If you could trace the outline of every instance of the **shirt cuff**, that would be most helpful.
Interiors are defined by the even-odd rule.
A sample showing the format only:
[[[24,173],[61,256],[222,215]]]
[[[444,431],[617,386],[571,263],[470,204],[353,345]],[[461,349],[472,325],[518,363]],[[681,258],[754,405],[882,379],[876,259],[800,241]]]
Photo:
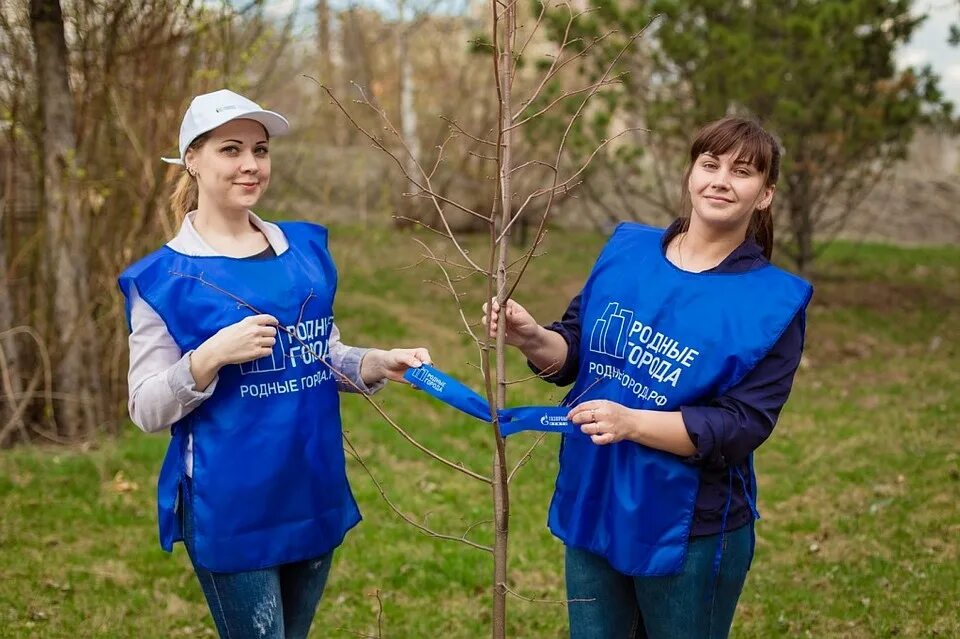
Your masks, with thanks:
[[[166,376],[168,385],[179,403],[185,408],[192,408],[212,396],[218,382],[218,376],[216,376],[207,388],[202,391],[196,389],[196,382],[190,368],[190,358],[192,350],[184,354],[181,359],[168,369]]]
[[[544,375],[544,371],[528,360],[527,362],[528,366],[533,373],[541,377],[543,381],[560,386],[565,386],[574,382],[577,376],[579,364],[579,354],[574,351],[571,347],[569,335],[565,331],[555,328],[556,324],[542,327],[558,334],[567,342],[567,358],[558,366],[553,366],[550,373]]]
[[[721,468],[727,464],[721,451],[717,450],[715,434],[708,415],[710,407],[690,406],[682,406],[680,410],[687,433],[697,450],[694,454],[686,458],[687,462],[697,465],[707,465]]]
[[[338,378],[337,382],[341,391],[348,392],[358,392],[368,395],[372,395],[381,390],[388,383],[386,378],[371,384],[365,383],[361,375],[361,368],[362,360],[371,349],[359,347],[348,347],[342,356],[340,373],[354,383],[352,384]]]

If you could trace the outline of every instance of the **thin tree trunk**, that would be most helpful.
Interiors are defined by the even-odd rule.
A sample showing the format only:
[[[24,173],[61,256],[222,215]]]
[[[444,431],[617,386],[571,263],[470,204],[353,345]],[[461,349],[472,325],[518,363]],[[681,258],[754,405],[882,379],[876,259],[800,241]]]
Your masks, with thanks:
[[[516,26],[515,3],[510,3],[504,11],[502,31],[497,23],[496,15],[502,5],[493,1],[495,38],[499,29],[503,41],[497,52],[497,70],[499,105],[499,178],[498,182],[500,217],[500,229],[506,229],[512,212],[512,194],[511,179],[512,157],[510,124],[512,111],[511,94],[514,66],[512,45]],[[509,497],[506,462],[505,443],[496,424],[496,447],[493,468],[493,489],[495,524],[493,609],[492,635],[494,639],[503,639],[506,635],[506,599],[509,519]],[[502,410],[506,403],[506,383],[504,349],[504,332],[505,322],[499,322],[496,346],[497,408]],[[507,287],[506,271],[510,239],[508,234],[499,240],[496,271],[497,299],[503,304],[502,296]]]
[[[32,0],[30,7],[31,30],[35,44],[39,111],[43,128],[40,138],[43,178],[42,208],[45,212],[48,267],[53,304],[52,351],[57,354],[55,374],[57,390],[76,398],[72,401],[61,401],[57,411],[62,433],[71,439],[91,433],[96,417],[92,410],[98,366],[93,327],[90,315],[86,258],[86,224],[82,217],[76,178],[76,144],[74,104],[68,81],[68,63],[62,12],[58,0]]]

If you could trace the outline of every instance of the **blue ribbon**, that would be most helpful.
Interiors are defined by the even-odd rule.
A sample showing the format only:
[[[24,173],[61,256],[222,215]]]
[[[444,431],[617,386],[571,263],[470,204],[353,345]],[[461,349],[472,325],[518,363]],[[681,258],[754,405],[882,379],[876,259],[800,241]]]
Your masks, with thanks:
[[[414,386],[442,401],[476,418],[486,422],[492,422],[488,401],[461,382],[427,363],[417,368],[409,368],[402,377]],[[567,420],[568,407],[534,406],[526,406],[497,410],[501,435],[505,437],[514,433],[529,430],[569,434],[577,431],[575,426]]]
[[[576,427],[567,418],[570,408],[562,406],[555,407],[533,406],[525,406],[498,410],[501,434],[505,437],[514,433],[529,430],[568,434],[576,433]]]
[[[404,379],[419,388],[438,399],[476,418],[486,422],[492,422],[488,401],[456,379],[428,364],[424,364],[417,368],[409,368],[404,374]]]

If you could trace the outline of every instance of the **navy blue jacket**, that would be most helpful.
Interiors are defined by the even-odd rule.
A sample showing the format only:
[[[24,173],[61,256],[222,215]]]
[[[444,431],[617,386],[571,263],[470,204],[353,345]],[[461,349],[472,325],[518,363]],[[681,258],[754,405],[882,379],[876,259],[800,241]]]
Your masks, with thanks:
[[[732,464],[739,467],[744,478],[749,482],[747,459],[750,453],[762,444],[771,434],[780,412],[788,398],[803,349],[805,326],[805,312],[800,311],[767,355],[738,383],[721,396],[704,400],[701,404],[681,407],[681,412],[688,434],[698,451],[687,460],[702,467],[701,480],[691,531],[692,537],[719,533],[728,490],[728,466]],[[582,298],[579,293],[570,303],[561,320],[545,327],[560,334],[568,344],[567,359],[559,370],[543,379],[562,387],[575,381],[579,366],[579,347],[581,335],[580,307]],[[721,273],[744,272],[768,264],[759,244],[748,238],[710,272]],[[739,481],[735,479],[726,529],[733,530],[749,522],[752,514]],[[662,251],[679,230],[679,220],[665,232]],[[539,374],[540,370],[528,362],[531,368]]]

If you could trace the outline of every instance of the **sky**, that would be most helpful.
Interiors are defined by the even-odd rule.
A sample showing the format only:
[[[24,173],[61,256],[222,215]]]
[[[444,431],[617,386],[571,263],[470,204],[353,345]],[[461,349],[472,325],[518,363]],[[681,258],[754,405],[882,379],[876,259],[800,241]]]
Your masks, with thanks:
[[[941,87],[947,97],[960,109],[960,47],[952,47],[947,42],[950,23],[960,23],[960,4],[954,0],[919,0],[916,4],[916,10],[928,10],[931,14],[918,29],[910,43],[901,49],[898,54],[898,62],[901,67],[910,66],[920,67],[929,63],[933,69],[941,78]]]
[[[916,31],[911,42],[903,47],[896,55],[899,67],[914,66],[918,68],[929,63],[941,80],[941,86],[947,98],[957,106],[955,112],[960,112],[960,46],[952,47],[947,43],[951,23],[960,23],[960,2],[956,0],[915,0],[914,10],[919,13],[928,12],[929,16]],[[313,0],[272,0],[267,3],[268,13],[278,18],[286,17],[294,9],[304,16],[302,27],[307,34],[314,29]],[[386,10],[397,7],[397,0],[331,0],[331,6],[359,3],[382,7]],[[461,6],[468,0],[432,0],[432,6],[443,6],[446,2]],[[429,3],[422,0],[411,0],[411,5],[423,5]]]

